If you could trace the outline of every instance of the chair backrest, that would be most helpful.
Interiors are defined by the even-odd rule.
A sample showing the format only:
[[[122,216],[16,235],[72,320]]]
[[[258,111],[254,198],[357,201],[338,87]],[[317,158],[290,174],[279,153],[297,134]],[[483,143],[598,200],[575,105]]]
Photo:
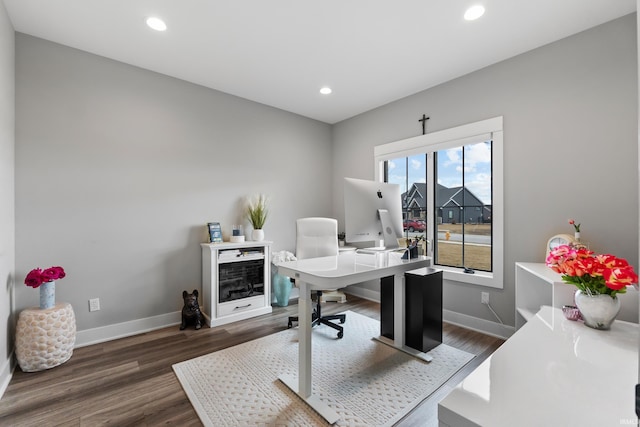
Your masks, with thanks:
[[[300,259],[330,256],[335,256],[339,254],[337,232],[338,228],[337,219],[317,217],[312,217],[308,218],[301,218],[296,221],[296,257]]]

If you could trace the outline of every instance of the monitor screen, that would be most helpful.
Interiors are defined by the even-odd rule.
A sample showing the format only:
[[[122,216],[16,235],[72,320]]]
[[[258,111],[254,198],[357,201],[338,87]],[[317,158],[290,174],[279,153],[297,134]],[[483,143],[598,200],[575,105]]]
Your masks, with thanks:
[[[398,247],[397,239],[403,238],[402,211],[401,194],[399,185],[381,182],[349,178],[345,178],[344,189],[345,229],[347,242],[367,242],[374,241],[377,247],[380,240],[384,240],[384,246],[390,249]]]

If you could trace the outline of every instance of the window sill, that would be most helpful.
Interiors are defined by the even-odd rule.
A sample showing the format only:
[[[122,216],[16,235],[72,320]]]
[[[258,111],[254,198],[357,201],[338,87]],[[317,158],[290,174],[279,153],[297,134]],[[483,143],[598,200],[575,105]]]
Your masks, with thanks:
[[[434,268],[441,269],[443,272],[443,279],[458,282],[482,286],[502,289],[503,287],[502,281],[493,273],[477,271],[473,274],[465,273],[460,269],[435,265]]]

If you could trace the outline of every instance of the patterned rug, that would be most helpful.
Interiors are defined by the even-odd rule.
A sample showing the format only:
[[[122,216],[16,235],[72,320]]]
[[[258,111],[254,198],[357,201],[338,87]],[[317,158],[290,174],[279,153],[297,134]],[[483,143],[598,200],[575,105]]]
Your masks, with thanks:
[[[336,339],[335,331],[325,326],[314,327],[312,341],[313,363],[313,393],[339,414],[340,420],[334,425],[345,426],[389,426],[397,422],[473,358],[473,355],[443,344],[431,351],[434,361],[427,363],[370,338],[379,335],[379,322],[348,310],[343,339]],[[327,426],[327,422],[300,399],[277,378],[283,374],[291,374],[297,377],[298,355],[297,328],[284,331],[193,359],[173,365],[175,373],[201,420],[205,426]]]

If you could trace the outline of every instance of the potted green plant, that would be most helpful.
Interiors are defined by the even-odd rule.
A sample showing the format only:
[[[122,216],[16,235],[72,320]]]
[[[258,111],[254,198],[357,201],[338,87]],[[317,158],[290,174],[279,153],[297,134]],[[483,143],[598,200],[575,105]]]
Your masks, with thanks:
[[[268,210],[266,206],[266,198],[262,193],[251,198],[247,198],[247,217],[253,228],[252,236],[252,240],[256,241],[260,241],[264,239],[264,233],[263,228],[268,215]]]

